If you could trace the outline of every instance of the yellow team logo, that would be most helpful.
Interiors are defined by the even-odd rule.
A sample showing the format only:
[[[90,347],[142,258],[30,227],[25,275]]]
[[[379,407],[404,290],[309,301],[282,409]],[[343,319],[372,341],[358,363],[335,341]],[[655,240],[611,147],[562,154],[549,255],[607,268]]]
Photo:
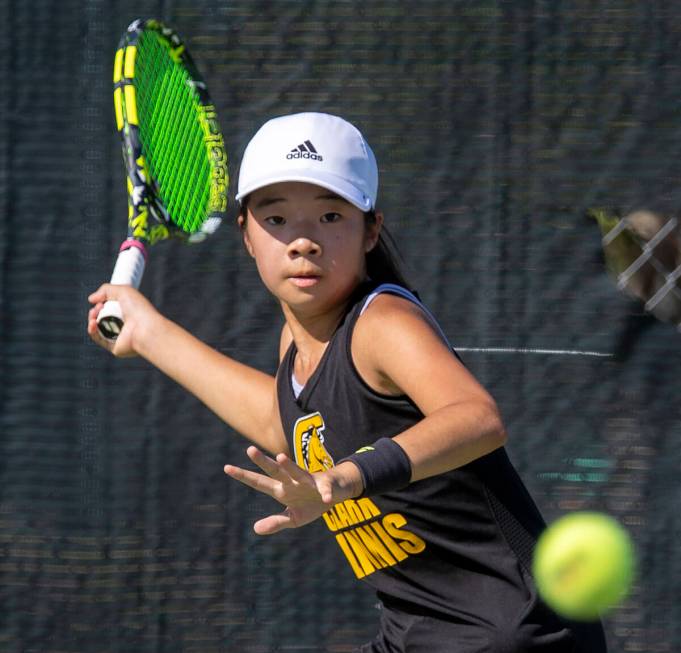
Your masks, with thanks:
[[[358,499],[349,499],[334,506],[322,516],[326,526],[331,531],[357,578],[363,578],[378,570],[396,565],[412,555],[418,555],[426,549],[425,540],[409,530],[406,518],[398,513],[382,514],[380,508],[368,497]],[[294,428],[294,452],[296,464],[312,473],[323,471],[333,467],[335,462],[324,446],[325,423],[319,411],[297,419]]]
[[[295,459],[297,464],[311,473],[327,470],[334,466],[334,461],[325,448],[323,432],[325,427],[323,419],[320,413],[316,412],[301,418],[296,421],[294,428]]]

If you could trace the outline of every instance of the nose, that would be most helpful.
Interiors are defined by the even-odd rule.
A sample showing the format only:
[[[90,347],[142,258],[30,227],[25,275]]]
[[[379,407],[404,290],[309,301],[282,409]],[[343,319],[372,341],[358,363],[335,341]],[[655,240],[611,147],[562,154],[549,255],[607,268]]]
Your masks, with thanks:
[[[288,249],[289,257],[294,258],[301,256],[319,256],[322,252],[321,246],[309,237],[298,237],[289,244]]]

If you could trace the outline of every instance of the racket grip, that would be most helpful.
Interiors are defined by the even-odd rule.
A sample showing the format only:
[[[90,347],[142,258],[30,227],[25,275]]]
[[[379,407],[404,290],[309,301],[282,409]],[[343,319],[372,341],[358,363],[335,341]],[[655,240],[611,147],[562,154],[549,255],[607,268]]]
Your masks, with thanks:
[[[146,252],[143,245],[137,241],[129,240],[124,242],[119,253],[112,275],[110,283],[116,285],[127,285],[138,289],[143,275],[146,259]],[[116,340],[124,325],[124,319],[119,302],[115,300],[109,300],[104,305],[97,318],[98,327],[101,334],[109,340]]]

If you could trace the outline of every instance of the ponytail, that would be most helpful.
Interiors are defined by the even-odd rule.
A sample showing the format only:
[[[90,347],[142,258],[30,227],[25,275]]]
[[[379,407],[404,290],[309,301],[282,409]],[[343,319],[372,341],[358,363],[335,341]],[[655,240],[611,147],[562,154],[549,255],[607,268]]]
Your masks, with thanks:
[[[399,262],[401,258],[394,240],[387,228],[383,225],[377,242],[373,249],[366,254],[366,266],[368,276],[377,283],[394,283],[410,290],[410,286],[402,270]],[[369,211],[364,214],[366,223],[373,224],[376,220],[375,211]]]

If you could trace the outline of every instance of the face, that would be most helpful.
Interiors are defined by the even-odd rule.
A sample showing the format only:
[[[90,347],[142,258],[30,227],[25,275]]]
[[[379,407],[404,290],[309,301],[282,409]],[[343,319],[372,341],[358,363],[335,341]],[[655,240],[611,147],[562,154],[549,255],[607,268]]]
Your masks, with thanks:
[[[249,198],[247,219],[243,229],[244,242],[249,253],[255,260],[260,276],[267,287],[279,300],[293,309],[323,311],[342,304],[354,289],[366,277],[365,256],[377,242],[382,218],[378,215],[376,225],[367,225],[362,211],[328,190],[307,183],[285,182],[271,185],[253,192]]]

